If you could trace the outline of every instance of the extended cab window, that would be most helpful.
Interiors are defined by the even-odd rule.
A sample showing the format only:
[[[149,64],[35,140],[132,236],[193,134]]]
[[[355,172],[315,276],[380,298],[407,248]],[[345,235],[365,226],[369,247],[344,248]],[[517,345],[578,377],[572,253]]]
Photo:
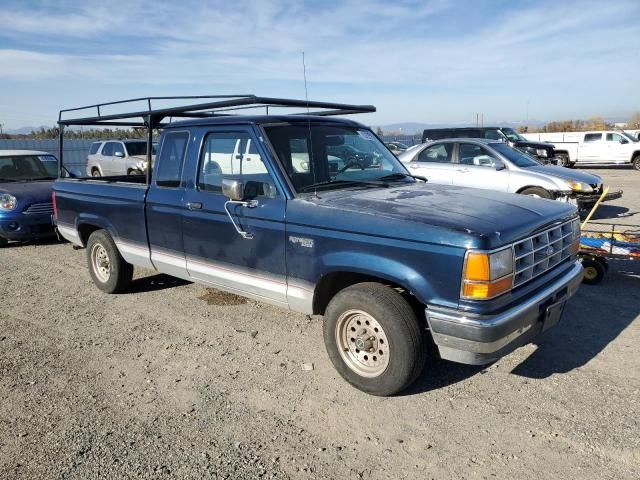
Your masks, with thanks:
[[[273,197],[277,195],[277,191],[260,154],[257,149],[253,140],[247,132],[213,132],[206,135],[200,163],[198,181],[198,188],[203,191],[222,192],[222,179],[229,178],[242,181],[244,185],[245,193],[248,197],[264,196]]]
[[[586,143],[600,141],[602,138],[602,134],[600,133],[596,133],[592,134],[585,134],[584,141]]]
[[[175,188],[180,186],[181,182],[181,174],[189,136],[187,132],[174,132],[165,134],[159,159],[157,163],[158,167],[156,178],[156,182],[157,186]]]
[[[445,143],[431,146],[423,150],[414,160],[418,162],[443,163],[451,163],[453,149],[454,143]]]

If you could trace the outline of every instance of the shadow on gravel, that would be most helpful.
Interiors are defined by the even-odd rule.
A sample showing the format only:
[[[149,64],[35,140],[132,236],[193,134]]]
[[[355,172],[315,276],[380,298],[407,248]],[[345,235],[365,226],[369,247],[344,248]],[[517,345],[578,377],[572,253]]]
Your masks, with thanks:
[[[34,240],[25,241],[17,242],[11,241],[0,249],[19,248],[25,246],[39,246],[56,245],[60,244],[67,243],[66,240],[58,240],[54,234],[52,236]]]
[[[428,359],[424,370],[418,379],[406,390],[396,395],[399,397],[420,394],[446,387],[475,376],[484,370],[490,365],[478,366],[465,365],[439,359],[434,357]]]
[[[171,288],[187,285],[193,282],[191,282],[167,275],[163,274],[158,274],[133,280],[126,292],[127,294],[131,294],[156,291]]]
[[[630,218],[638,215],[638,212],[630,212],[628,208],[620,206],[601,204],[596,211],[592,217],[592,220],[613,219],[625,218]]]
[[[611,261],[609,270],[601,284],[592,286],[583,284],[574,298],[570,300],[562,320],[558,325],[544,333],[537,341],[538,349],[523,362],[514,369],[512,373],[531,378],[545,378],[553,374],[564,373],[583,366],[600,353],[626,329],[640,315],[640,261]]]

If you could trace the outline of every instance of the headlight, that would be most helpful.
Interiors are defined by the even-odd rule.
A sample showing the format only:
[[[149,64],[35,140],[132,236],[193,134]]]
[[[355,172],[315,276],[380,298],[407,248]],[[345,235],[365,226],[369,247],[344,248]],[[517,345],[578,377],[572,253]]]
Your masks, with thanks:
[[[547,157],[548,155],[548,153],[546,149],[536,149],[536,155],[540,157]]]
[[[13,195],[7,194],[0,194],[0,211],[10,211],[16,208],[17,203],[17,199]]]
[[[570,189],[575,192],[587,193],[591,193],[593,190],[591,186],[582,182],[576,181],[565,181],[565,183],[568,187]]]
[[[302,161],[300,164],[302,170],[307,171],[309,170],[309,162],[305,161]]]
[[[471,251],[466,255],[464,267],[462,290],[461,294],[462,298],[481,300],[493,298],[511,289],[513,284],[513,274],[514,262],[512,248],[507,248],[493,253],[476,252]]]

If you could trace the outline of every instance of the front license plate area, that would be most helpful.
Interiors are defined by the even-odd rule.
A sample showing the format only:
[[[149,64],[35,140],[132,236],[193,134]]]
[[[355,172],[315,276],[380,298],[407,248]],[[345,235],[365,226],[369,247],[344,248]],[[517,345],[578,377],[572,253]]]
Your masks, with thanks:
[[[553,304],[546,308],[543,319],[543,331],[549,328],[558,323],[561,319],[564,309],[566,301],[563,301]]]

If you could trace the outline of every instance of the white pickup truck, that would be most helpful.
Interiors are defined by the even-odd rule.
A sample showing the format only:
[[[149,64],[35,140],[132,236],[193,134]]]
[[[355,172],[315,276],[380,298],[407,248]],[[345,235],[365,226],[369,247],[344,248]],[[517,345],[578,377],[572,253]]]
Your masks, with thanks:
[[[636,170],[640,170],[640,141],[624,131],[589,131],[587,132],[561,132],[533,133],[523,134],[526,139],[536,141],[553,143],[558,164],[571,167],[575,164],[588,165],[608,165],[631,164]]]

